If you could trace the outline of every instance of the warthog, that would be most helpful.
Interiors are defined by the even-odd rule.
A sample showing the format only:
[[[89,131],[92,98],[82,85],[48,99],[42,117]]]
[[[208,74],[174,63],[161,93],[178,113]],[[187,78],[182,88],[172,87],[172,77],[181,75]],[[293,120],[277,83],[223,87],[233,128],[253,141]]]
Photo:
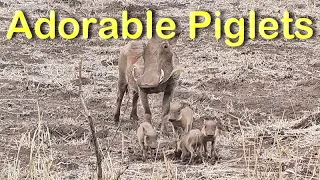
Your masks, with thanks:
[[[173,126],[174,133],[177,137],[177,134],[181,135],[183,132],[187,133],[192,129],[193,119],[193,111],[187,103],[183,102],[174,102],[176,103],[171,103],[170,110],[167,119],[171,122]],[[178,131],[181,130],[183,131]]]
[[[120,52],[120,57],[118,65],[119,70],[118,91],[114,120],[117,125],[119,121],[121,103],[125,92],[129,90],[133,92],[132,109],[130,119],[138,120],[137,111],[137,104],[139,97],[140,97],[145,113],[145,121],[151,122],[151,113],[147,96],[148,94],[164,92],[162,107],[162,119],[161,132],[165,131],[164,120],[169,111],[173,93],[180,75],[180,71],[174,68],[174,62],[176,58],[172,48],[176,45],[177,40],[181,32],[176,33],[175,37],[169,40],[165,40],[158,37],[155,37],[149,40],[146,44],[142,42],[136,41],[128,42]]]
[[[185,132],[181,139],[178,143],[178,150],[180,150],[182,151],[181,158],[182,161],[185,161],[188,154],[191,154],[190,159],[188,163],[189,164],[194,160],[195,154],[196,153],[201,156],[202,162],[204,162],[204,158],[202,154],[203,146],[203,136],[200,130],[198,129],[191,129],[186,135]]]
[[[201,131],[203,135],[203,141],[205,154],[207,157],[207,142],[211,142],[211,150],[210,157],[216,159],[217,157],[216,152],[215,154],[215,149],[216,137],[218,136],[219,132],[219,125],[217,121],[218,120],[206,120],[205,118],[203,127]]]
[[[177,142],[180,138],[183,133],[187,133],[192,129],[193,117],[193,111],[187,103],[183,102],[174,102],[176,103],[171,103],[170,108],[169,114],[168,114],[167,118],[171,123],[173,127],[173,133],[174,139],[176,146],[175,148],[177,153]]]
[[[157,148],[157,133],[149,122],[144,122],[142,123],[141,123],[137,130],[137,135],[139,143],[140,146],[142,151],[143,161],[147,160],[146,159],[146,154],[149,147],[152,150]]]

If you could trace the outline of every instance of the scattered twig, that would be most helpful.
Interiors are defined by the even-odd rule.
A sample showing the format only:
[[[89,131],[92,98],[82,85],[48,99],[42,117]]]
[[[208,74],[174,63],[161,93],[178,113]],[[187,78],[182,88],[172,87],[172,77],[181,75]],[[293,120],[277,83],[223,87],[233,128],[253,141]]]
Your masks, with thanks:
[[[239,127],[241,132],[242,137],[242,141],[243,155],[244,160],[246,164],[247,168],[248,177],[250,177],[250,171],[249,173],[250,167],[249,169],[250,161],[250,157],[247,157],[246,153],[247,153],[246,149],[245,138],[244,130],[243,129],[240,122],[242,120],[243,116],[241,118],[237,118]]]
[[[121,153],[122,157],[121,155],[121,160],[123,164],[124,162],[124,135],[122,132],[122,144],[121,142],[122,147],[120,148],[122,148]]]
[[[123,170],[118,172],[116,178],[115,176],[115,180],[119,180],[121,175],[123,175],[125,171],[129,168],[129,165],[127,165]]]
[[[163,152],[165,151],[162,151],[164,159],[165,167],[165,168],[167,172],[168,179],[173,179],[172,169],[172,165],[169,161],[165,153]]]
[[[316,112],[304,118],[301,118],[299,122],[295,124],[290,128],[294,129],[302,129],[310,127],[313,124],[311,123],[320,124],[320,112]]]
[[[87,107],[82,94],[82,60],[81,58],[79,65],[79,82],[80,80],[79,87],[79,95],[81,102],[81,104],[84,110],[88,120],[89,120],[90,129],[92,134],[93,141],[95,149],[95,151],[97,162],[97,175],[99,180],[103,179],[102,178],[102,169],[101,164],[102,160],[97,139],[95,132],[95,129],[92,117]]]

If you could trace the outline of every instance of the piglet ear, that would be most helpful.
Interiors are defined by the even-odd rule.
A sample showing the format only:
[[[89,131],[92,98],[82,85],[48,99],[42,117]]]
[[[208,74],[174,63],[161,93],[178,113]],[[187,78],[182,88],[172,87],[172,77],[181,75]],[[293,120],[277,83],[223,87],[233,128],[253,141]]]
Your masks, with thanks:
[[[144,134],[146,134],[146,129],[143,127],[142,129]]]

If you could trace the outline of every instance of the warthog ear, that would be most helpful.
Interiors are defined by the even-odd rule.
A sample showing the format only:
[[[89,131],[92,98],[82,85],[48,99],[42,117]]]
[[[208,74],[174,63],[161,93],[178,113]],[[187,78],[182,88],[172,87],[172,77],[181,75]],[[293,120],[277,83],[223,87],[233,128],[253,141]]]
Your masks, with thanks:
[[[188,107],[192,109],[189,103],[185,101],[183,101],[181,102],[182,106],[181,104],[181,109],[186,108],[184,107]]]
[[[171,39],[169,41],[170,46],[175,46],[179,37],[181,33],[181,31],[177,31],[179,32],[176,32],[175,36]]]
[[[147,130],[143,127],[143,129],[142,129],[145,136],[146,137],[147,137],[146,132],[147,134]]]

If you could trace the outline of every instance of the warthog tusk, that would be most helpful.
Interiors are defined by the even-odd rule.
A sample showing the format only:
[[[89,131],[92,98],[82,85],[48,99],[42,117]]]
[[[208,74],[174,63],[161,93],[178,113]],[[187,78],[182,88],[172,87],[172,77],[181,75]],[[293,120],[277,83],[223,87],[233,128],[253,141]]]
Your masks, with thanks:
[[[159,83],[161,83],[164,78],[164,73],[163,69],[161,69],[161,73]]]
[[[132,75],[135,81],[137,82],[137,78],[135,76],[135,68],[137,67],[133,66],[132,73]]]
[[[168,77],[166,78],[164,78],[166,79],[159,82],[162,83],[163,83],[169,80],[173,75],[174,74],[177,72],[182,72],[185,70],[181,69],[177,69],[179,68],[172,70],[172,71]]]
[[[202,130],[203,135],[206,136],[207,136],[206,131],[204,130]]]

